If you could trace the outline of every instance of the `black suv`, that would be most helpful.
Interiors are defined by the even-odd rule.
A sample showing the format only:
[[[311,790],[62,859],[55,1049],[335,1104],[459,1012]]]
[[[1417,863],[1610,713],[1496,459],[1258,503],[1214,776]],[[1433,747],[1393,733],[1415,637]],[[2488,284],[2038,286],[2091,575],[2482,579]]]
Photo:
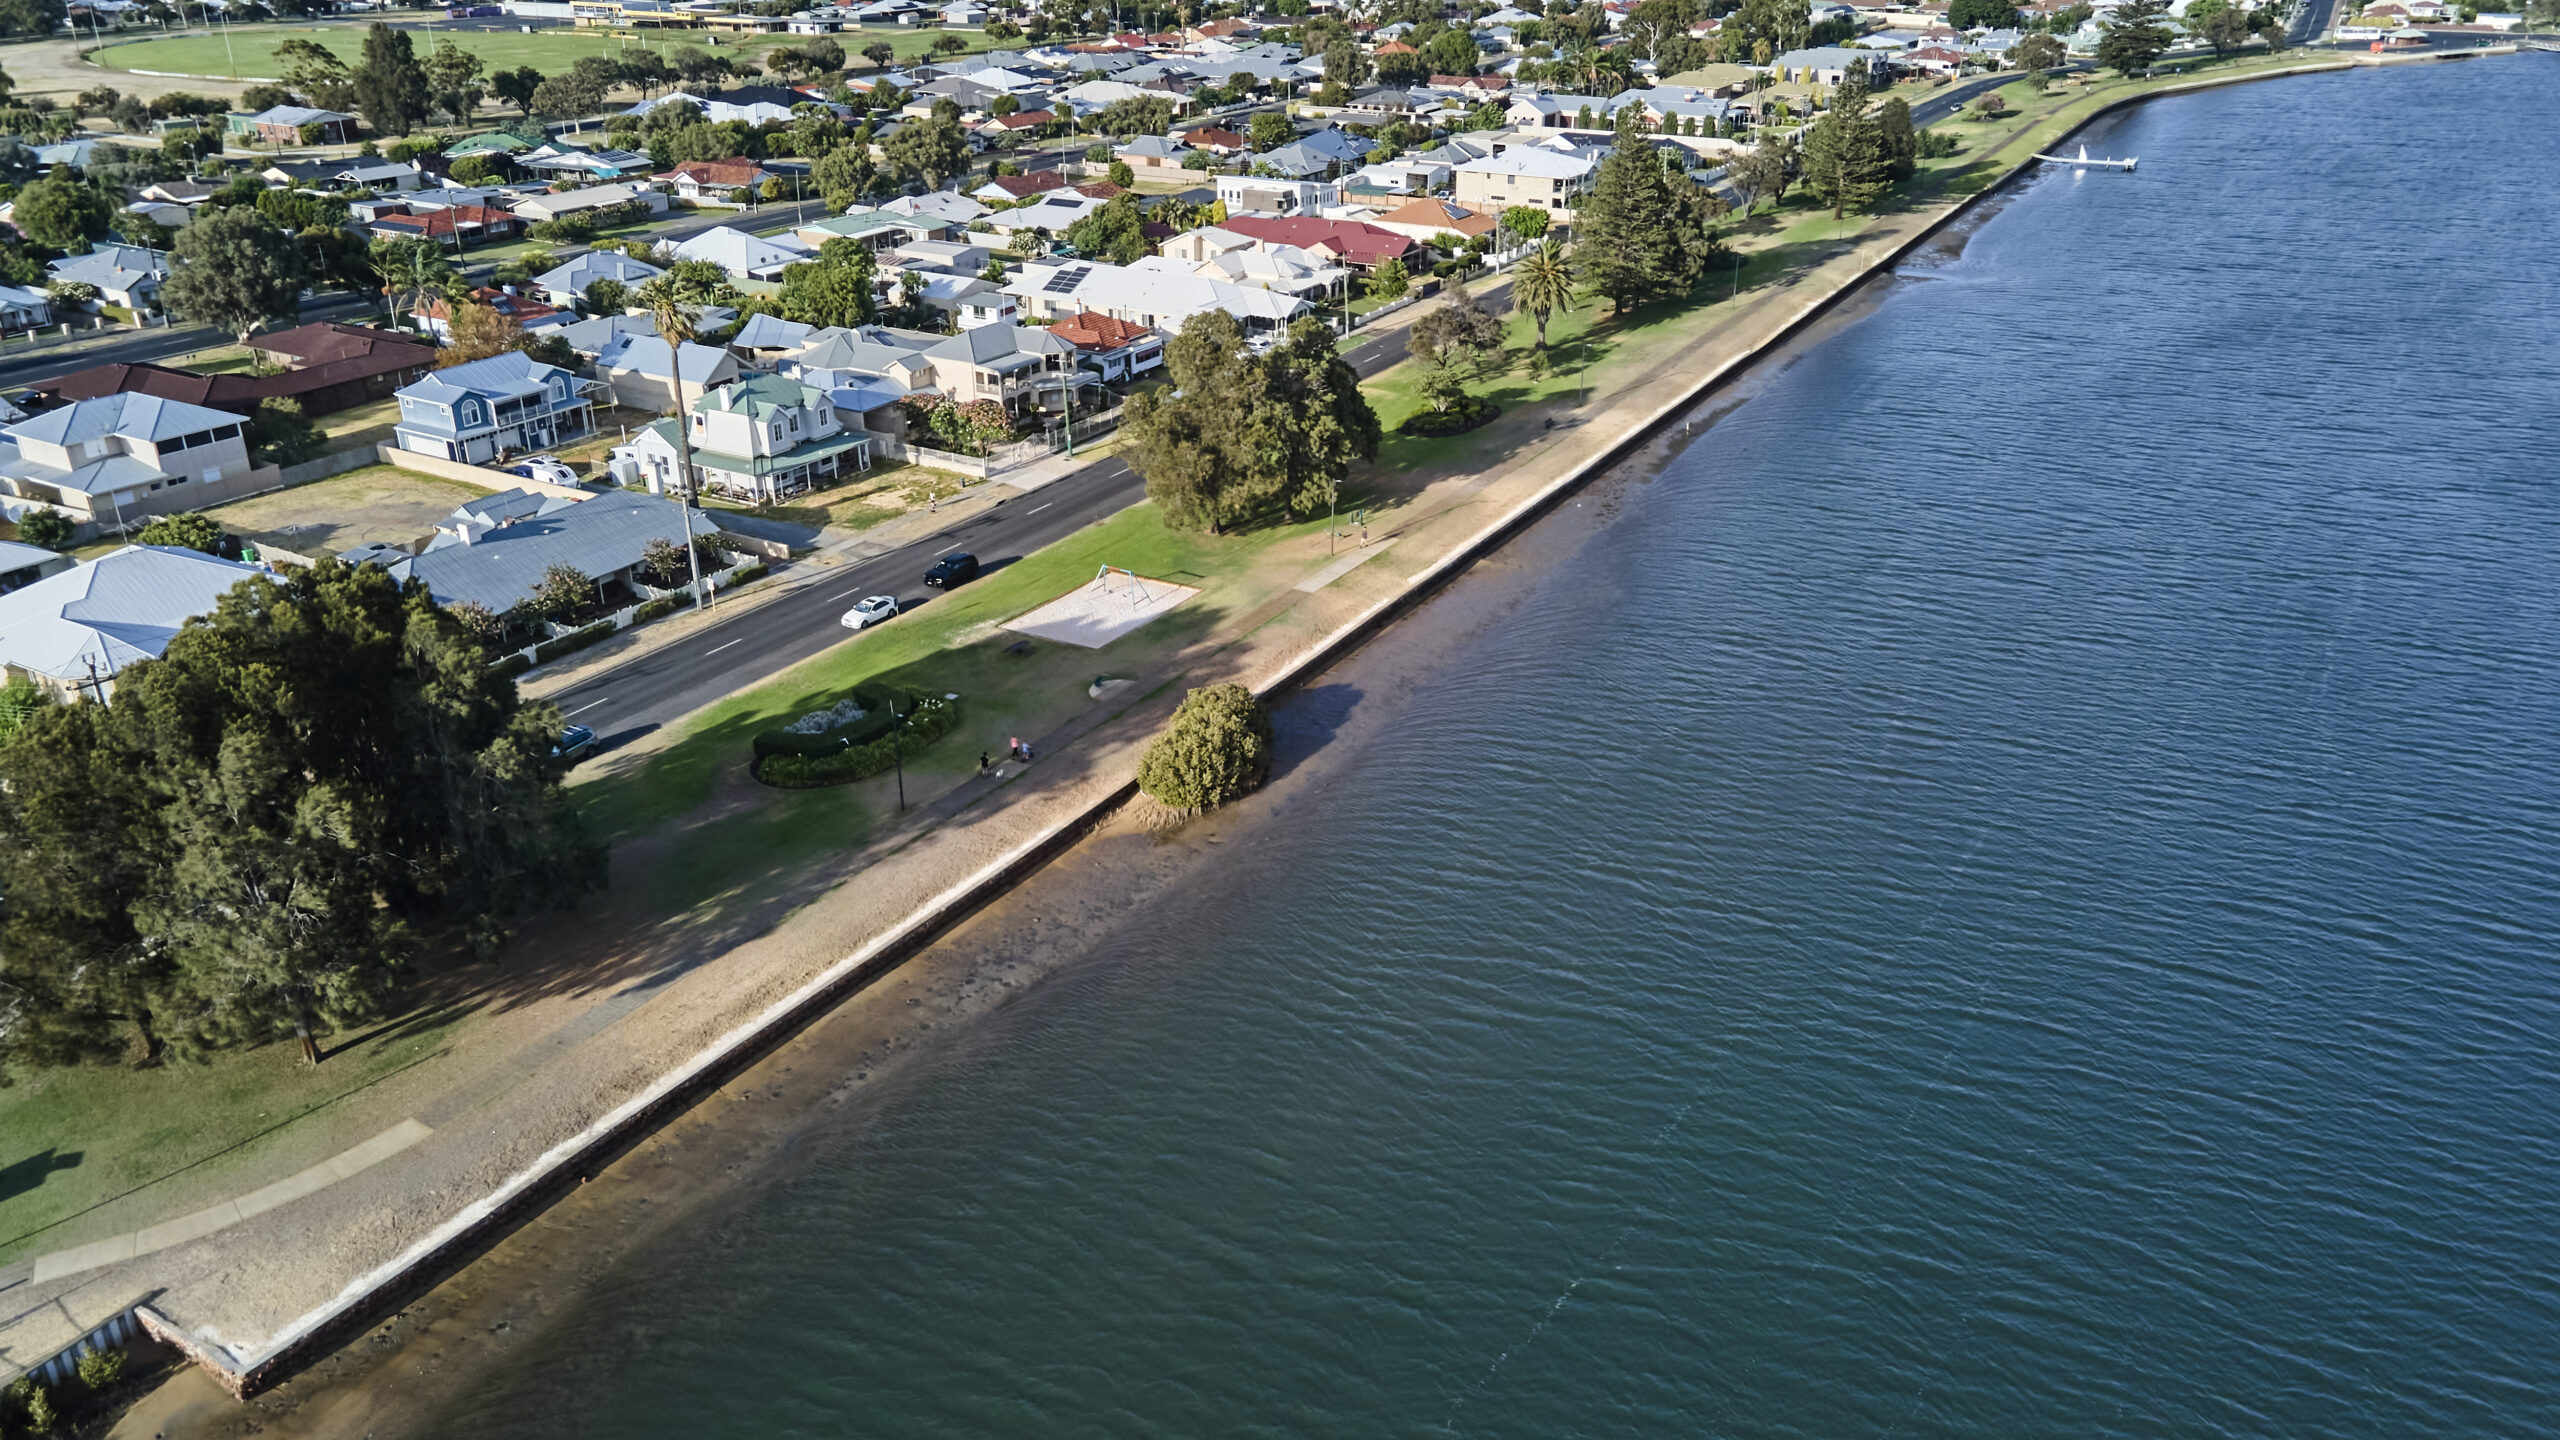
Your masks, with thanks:
[[[923,577],[923,582],[927,587],[952,588],[978,577],[980,568],[978,560],[973,554],[957,553],[942,557]]]

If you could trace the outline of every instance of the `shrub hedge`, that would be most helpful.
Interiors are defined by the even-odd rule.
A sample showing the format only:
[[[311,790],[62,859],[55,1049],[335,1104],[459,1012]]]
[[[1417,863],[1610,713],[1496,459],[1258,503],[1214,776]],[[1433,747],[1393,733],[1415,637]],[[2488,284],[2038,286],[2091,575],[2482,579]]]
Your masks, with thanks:
[[[911,753],[934,743],[957,727],[960,719],[958,702],[936,696],[914,700],[915,707],[894,736],[884,733],[868,742],[820,756],[778,754],[758,762],[754,773],[762,783],[779,788],[815,788],[850,783],[890,770],[901,751]]]
[[[540,644],[534,649],[534,664],[545,664],[555,659],[598,643],[613,633],[615,628],[610,619],[594,623],[572,633]]]
[[[854,687],[850,696],[866,714],[847,726],[817,733],[795,733],[779,728],[757,734],[752,741],[752,752],[758,761],[774,756],[825,757],[865,743],[886,732],[890,722],[889,704],[894,701],[898,710],[905,711],[918,705],[917,698],[892,687],[867,681]]]
[[[647,601],[637,608],[634,615],[634,624],[644,623],[670,613],[690,601],[685,597],[668,597]]]
[[[511,652],[501,659],[493,663],[490,668],[500,676],[511,677],[523,674],[531,668],[533,662],[521,651],[521,650]]]

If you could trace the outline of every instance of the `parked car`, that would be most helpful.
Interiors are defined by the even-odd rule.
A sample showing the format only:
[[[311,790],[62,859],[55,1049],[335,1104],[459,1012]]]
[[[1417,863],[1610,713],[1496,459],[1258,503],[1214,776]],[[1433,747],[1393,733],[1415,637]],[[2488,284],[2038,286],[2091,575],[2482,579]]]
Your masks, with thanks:
[[[859,601],[841,617],[841,623],[847,628],[858,631],[896,616],[899,610],[899,603],[896,598],[884,595],[868,597]]]
[[[574,486],[579,482],[576,474],[566,463],[547,457],[534,457],[511,466],[508,473],[548,483]]]
[[[978,577],[980,567],[977,558],[971,553],[954,553],[941,558],[923,577],[923,582],[927,587],[952,588]]]
[[[565,726],[552,751],[553,757],[573,763],[585,753],[596,746],[596,736],[591,729],[582,725],[570,724]]]

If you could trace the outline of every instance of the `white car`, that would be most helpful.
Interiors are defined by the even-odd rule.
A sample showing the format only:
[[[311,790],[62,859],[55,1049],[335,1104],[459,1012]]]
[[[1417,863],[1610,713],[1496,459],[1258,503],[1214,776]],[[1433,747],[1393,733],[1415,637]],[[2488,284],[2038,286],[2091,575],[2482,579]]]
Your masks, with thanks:
[[[511,473],[548,483],[573,486],[578,483],[576,473],[565,463],[546,457],[533,457],[511,467]]]
[[[872,596],[861,600],[841,617],[841,622],[846,628],[858,631],[896,616],[899,610],[899,600],[890,596]]]

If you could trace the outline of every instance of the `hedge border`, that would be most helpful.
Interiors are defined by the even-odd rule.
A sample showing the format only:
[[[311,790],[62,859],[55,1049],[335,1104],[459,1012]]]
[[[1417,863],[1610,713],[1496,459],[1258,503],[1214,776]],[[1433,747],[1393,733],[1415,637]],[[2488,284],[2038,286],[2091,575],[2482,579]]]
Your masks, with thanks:
[[[1446,426],[1429,423],[1439,417],[1439,412],[1423,411],[1409,418],[1397,427],[1400,433],[1417,438],[1444,438],[1466,433],[1489,424],[1504,413],[1502,407],[1488,402],[1480,402],[1480,408],[1461,418],[1456,424]]]
[[[777,789],[815,789],[856,782],[889,770],[903,752],[924,750],[959,726],[960,708],[956,701],[931,696],[918,701],[916,710],[895,733],[823,757],[777,756],[753,763],[751,773],[758,782]]]

